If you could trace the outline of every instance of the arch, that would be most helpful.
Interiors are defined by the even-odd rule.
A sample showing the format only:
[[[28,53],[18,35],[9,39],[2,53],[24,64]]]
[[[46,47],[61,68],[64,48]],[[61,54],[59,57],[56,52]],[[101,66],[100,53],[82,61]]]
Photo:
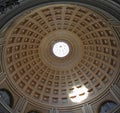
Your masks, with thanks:
[[[108,113],[109,112],[117,106],[117,103],[113,101],[108,100],[108,101],[103,102],[100,106],[98,112],[99,113]]]
[[[12,94],[10,93],[11,92],[6,89],[0,89],[0,99],[1,97],[3,101],[10,107],[14,106],[13,105],[13,100],[14,102]]]

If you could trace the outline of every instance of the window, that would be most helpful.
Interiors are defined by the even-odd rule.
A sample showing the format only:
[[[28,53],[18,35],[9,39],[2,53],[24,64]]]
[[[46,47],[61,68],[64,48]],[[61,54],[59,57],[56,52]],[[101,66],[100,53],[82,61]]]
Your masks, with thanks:
[[[0,113],[5,113],[5,112],[0,109]]]
[[[39,112],[34,110],[29,112],[27,113],[39,113]]]
[[[0,89],[0,99],[2,99],[8,106],[12,107],[13,105],[13,99],[12,95],[8,90],[4,89]]]
[[[117,103],[116,103],[112,101],[108,101],[104,103],[100,106],[100,110],[99,113],[108,113],[109,112],[117,106]]]

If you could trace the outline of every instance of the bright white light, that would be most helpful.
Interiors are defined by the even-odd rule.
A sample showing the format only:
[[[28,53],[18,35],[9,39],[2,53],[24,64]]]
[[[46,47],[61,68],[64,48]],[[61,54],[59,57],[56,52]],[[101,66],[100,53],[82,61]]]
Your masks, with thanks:
[[[69,95],[70,98],[72,102],[77,103],[79,103],[84,100],[88,97],[88,91],[86,87],[84,86],[83,86],[79,88],[74,87],[74,89]]]
[[[64,57],[68,55],[69,53],[69,47],[67,43],[63,42],[58,42],[54,44],[52,50],[53,48],[53,52],[55,56],[60,57]]]

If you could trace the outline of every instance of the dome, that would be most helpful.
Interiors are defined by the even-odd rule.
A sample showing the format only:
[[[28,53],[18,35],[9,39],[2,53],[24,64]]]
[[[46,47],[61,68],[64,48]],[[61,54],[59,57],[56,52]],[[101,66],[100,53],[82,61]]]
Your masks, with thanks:
[[[32,112],[43,113],[97,113],[105,111],[106,107],[108,111],[115,109],[120,106],[120,93],[119,95],[120,87],[120,41],[120,23],[119,18],[116,11],[112,12],[113,10],[108,12],[107,7],[105,11],[103,6],[99,7],[98,3],[85,1],[87,2],[77,1],[71,2],[66,0],[60,2],[56,1],[52,2],[45,2],[39,3],[39,0],[33,3],[32,0],[29,5],[26,0],[25,4],[21,4],[16,11],[11,9],[11,11],[6,14],[10,20],[8,21],[6,16],[5,21],[1,20],[0,28],[1,26],[0,45],[1,58],[0,62],[2,66],[0,66],[0,92],[3,88],[6,92],[10,92],[12,98],[12,105],[8,105],[14,110],[10,112],[23,113],[28,113]],[[9,98],[11,99],[8,94],[8,97],[2,98]],[[2,97],[0,95],[0,103]],[[5,110],[0,109],[1,112]],[[11,13],[11,15],[7,15],[7,14]],[[111,103],[111,105],[107,104]],[[95,110],[98,109],[99,111]],[[1,108],[1,102],[0,105]]]
[[[43,104],[61,106],[75,105],[92,99],[92,98],[97,96],[105,90],[113,81],[119,69],[118,48],[119,48],[117,36],[116,38],[114,31],[111,27],[109,23],[101,15],[94,11],[84,6],[76,4],[71,4],[56,4],[52,5],[44,6],[34,9],[30,13],[23,15],[21,15],[17,21],[11,28],[8,32],[6,36],[4,55],[5,64],[7,73],[10,80],[14,85],[14,86],[19,92],[24,94],[28,98],[38,103]]]

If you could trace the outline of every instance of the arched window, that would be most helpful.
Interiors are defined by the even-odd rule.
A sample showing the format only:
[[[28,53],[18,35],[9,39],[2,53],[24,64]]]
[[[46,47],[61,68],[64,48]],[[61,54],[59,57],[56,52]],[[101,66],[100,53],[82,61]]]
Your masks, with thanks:
[[[8,90],[4,89],[0,89],[0,97],[8,106],[12,107],[13,105],[13,99],[12,95]]]
[[[100,107],[99,113],[107,113],[113,109],[117,106],[117,103],[116,103],[112,101],[107,101],[103,103]]]
[[[39,112],[34,110],[29,112],[27,113],[39,113]]]

